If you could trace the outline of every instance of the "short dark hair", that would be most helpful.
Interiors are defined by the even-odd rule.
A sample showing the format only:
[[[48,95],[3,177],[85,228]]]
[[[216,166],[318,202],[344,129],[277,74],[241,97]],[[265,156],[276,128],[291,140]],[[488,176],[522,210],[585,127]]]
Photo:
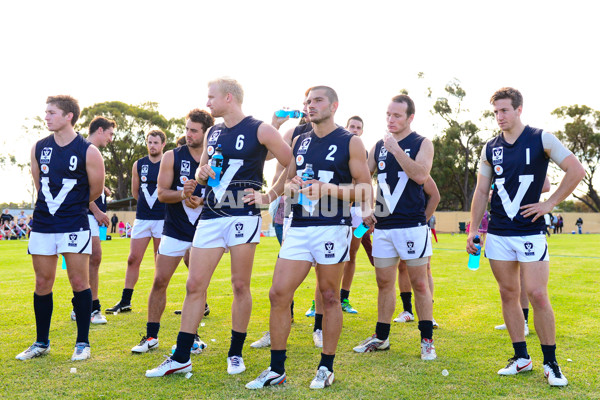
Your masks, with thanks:
[[[205,132],[209,128],[214,125],[214,117],[207,111],[196,108],[192,110],[187,114],[186,119],[188,119],[195,123],[202,123]]]
[[[495,92],[492,96],[490,100],[490,104],[494,104],[495,101],[502,99],[510,99],[512,105],[514,109],[517,109],[518,107],[523,105],[523,99],[522,95],[518,90],[511,87],[503,87]]]
[[[186,137],[185,135],[181,135],[176,141],[176,146],[179,147],[187,144]]]
[[[116,128],[117,125],[115,121],[106,118],[101,116],[96,116],[91,122],[89,126],[89,135],[90,135],[94,134],[100,127],[104,130],[106,130],[112,127],[112,128]]]
[[[166,135],[161,130],[157,129],[147,132],[146,139],[147,140],[149,136],[157,136],[161,138],[161,143],[165,143],[166,141]]]
[[[404,94],[399,94],[401,95],[397,95],[392,98],[392,102],[401,103],[405,103],[407,106],[406,113],[408,118],[409,117],[415,114],[415,106],[413,101],[409,96]]]
[[[322,86],[315,86],[311,88],[310,88],[309,92],[311,91],[320,90],[324,90],[330,102],[330,103],[339,102],[337,94],[334,89],[330,87],[320,85]]]
[[[350,123],[351,120],[355,120],[360,121],[363,125],[364,127],[364,123],[361,117],[359,116],[352,116],[347,120],[346,127],[348,127]]]
[[[49,96],[46,101],[46,104],[53,104],[58,108],[63,111],[63,117],[68,113],[72,113],[73,115],[71,122],[72,127],[73,125],[74,127],[80,115],[80,108],[77,100],[71,96],[67,95],[58,95],[54,96]]]

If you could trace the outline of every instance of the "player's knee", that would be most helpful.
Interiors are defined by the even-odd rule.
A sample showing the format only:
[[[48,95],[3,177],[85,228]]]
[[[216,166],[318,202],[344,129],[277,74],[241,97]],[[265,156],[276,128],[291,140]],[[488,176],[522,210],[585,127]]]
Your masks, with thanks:
[[[35,292],[39,295],[44,295],[49,293],[52,291],[53,281],[50,276],[44,276],[38,275],[36,276],[35,287]]]
[[[537,308],[544,308],[550,305],[547,290],[544,288],[536,288],[529,291],[528,294],[529,299],[532,305]]]
[[[140,264],[142,260],[142,256],[135,254],[130,254],[128,257],[127,264],[128,262],[128,268],[139,268]]]
[[[92,255],[90,257],[89,263],[90,269],[94,268],[92,269],[98,270],[101,262],[102,254],[101,252],[97,253],[92,253]]]
[[[271,307],[276,308],[286,307],[287,300],[286,299],[285,291],[281,290],[280,290],[274,286],[270,288],[269,294],[269,298],[271,305]]]
[[[423,294],[427,292],[428,286],[429,288],[427,279],[417,279],[412,282],[412,286],[414,291],[417,293]]]
[[[332,289],[322,289],[321,292],[320,290],[323,304],[324,307],[330,307],[335,305],[339,305],[340,302],[339,297],[339,293],[336,291]]]
[[[249,286],[247,282],[243,280],[232,280],[231,284],[234,296],[238,296],[243,295],[249,292]]]
[[[153,284],[152,290],[155,291],[166,291],[167,288],[170,280],[170,278],[166,276],[160,275],[156,275],[154,279]]]
[[[506,303],[506,302],[515,301],[519,301],[520,294],[520,290],[518,290],[518,288],[506,286],[499,286],[499,290],[502,301]]]

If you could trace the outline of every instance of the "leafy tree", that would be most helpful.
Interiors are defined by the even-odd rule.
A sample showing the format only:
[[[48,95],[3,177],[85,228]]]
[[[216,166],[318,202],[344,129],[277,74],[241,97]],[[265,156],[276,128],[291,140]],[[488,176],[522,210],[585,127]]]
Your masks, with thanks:
[[[564,106],[556,109],[551,113],[559,118],[567,121],[563,131],[557,132],[557,135],[583,164],[586,170],[586,174],[582,182],[586,189],[583,195],[577,194],[576,192],[572,195],[582,202],[591,210],[595,212],[600,212],[600,197],[594,185],[594,176],[600,164],[600,111],[596,111],[587,106],[571,105],[573,106]]]
[[[435,150],[435,156],[431,176],[436,182],[442,195],[439,209],[469,211],[476,184],[480,153],[485,140],[481,138],[481,130],[472,120],[465,120],[464,113],[470,111],[462,107],[466,93],[457,79],[446,85],[444,96],[438,98],[433,105],[432,114],[440,117],[444,124],[443,135],[434,137],[433,142]],[[485,113],[480,121],[487,119],[491,114]],[[431,98],[431,89],[428,94]]]
[[[131,178],[131,170],[135,161],[147,155],[147,150],[145,142],[145,134],[152,129],[160,129],[167,135],[167,144],[165,151],[175,147],[174,138],[184,132],[184,118],[168,120],[157,111],[158,103],[149,102],[136,106],[117,101],[111,101],[96,104],[90,107],[86,107],[82,111],[79,124],[76,126],[81,130],[85,130],[95,116],[102,116],[114,120],[117,124],[113,140],[105,149],[100,149],[105,159],[106,175],[106,185],[113,190],[114,199],[122,199],[130,196]]]

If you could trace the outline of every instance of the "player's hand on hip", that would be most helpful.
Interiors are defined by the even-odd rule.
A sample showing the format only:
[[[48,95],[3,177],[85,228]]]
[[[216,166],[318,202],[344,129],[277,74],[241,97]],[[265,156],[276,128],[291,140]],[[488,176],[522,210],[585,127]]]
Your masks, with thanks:
[[[520,207],[521,211],[522,210],[520,214],[526,218],[533,216],[532,222],[535,222],[539,217],[543,218],[545,214],[551,212],[553,206],[545,202],[537,202],[539,203],[528,204]]]

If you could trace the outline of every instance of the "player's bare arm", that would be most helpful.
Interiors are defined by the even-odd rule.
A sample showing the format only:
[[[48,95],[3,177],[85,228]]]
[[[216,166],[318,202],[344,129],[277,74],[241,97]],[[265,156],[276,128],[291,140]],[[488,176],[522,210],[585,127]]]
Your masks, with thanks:
[[[36,193],[39,192],[40,188],[39,177],[39,165],[35,156],[35,153],[36,145],[33,145],[31,152],[31,158],[30,165],[31,173],[35,187],[36,191]]]
[[[425,138],[422,143],[419,151],[414,161],[400,148],[396,140],[391,135],[387,135],[384,139],[384,146],[396,159],[404,171],[410,179],[421,185],[425,183],[429,176],[432,165],[434,153],[433,143],[429,139]]]
[[[208,163],[209,157],[206,147],[204,147],[201,157],[200,161],[199,166],[196,171],[196,175],[195,177],[197,182],[202,185],[206,185],[209,177],[214,178],[217,176]],[[204,136],[204,143],[207,143],[208,137],[213,128],[212,126],[211,128],[207,129]]]
[[[87,150],[86,155],[86,168],[90,190],[90,201],[93,201],[100,197],[104,189],[105,179],[105,172],[104,161],[99,150],[94,145],[90,145]]]
[[[132,177],[131,186],[132,196],[137,200],[138,200],[139,190],[139,184],[140,186],[139,180],[139,176],[137,170],[137,165],[138,161],[135,161],[132,168]]]
[[[441,199],[440,193],[434,180],[430,177],[425,183],[423,189],[426,194],[430,196],[425,210],[426,220],[427,222],[431,218],[438,206]]]
[[[531,221],[535,221],[539,218],[552,211],[555,206],[561,202],[573,192],[585,175],[585,170],[577,158],[572,153],[562,161],[559,166],[565,173],[565,174],[557,190],[552,194],[548,200],[532,204],[525,205],[521,207],[521,215],[528,217],[535,216]]]

